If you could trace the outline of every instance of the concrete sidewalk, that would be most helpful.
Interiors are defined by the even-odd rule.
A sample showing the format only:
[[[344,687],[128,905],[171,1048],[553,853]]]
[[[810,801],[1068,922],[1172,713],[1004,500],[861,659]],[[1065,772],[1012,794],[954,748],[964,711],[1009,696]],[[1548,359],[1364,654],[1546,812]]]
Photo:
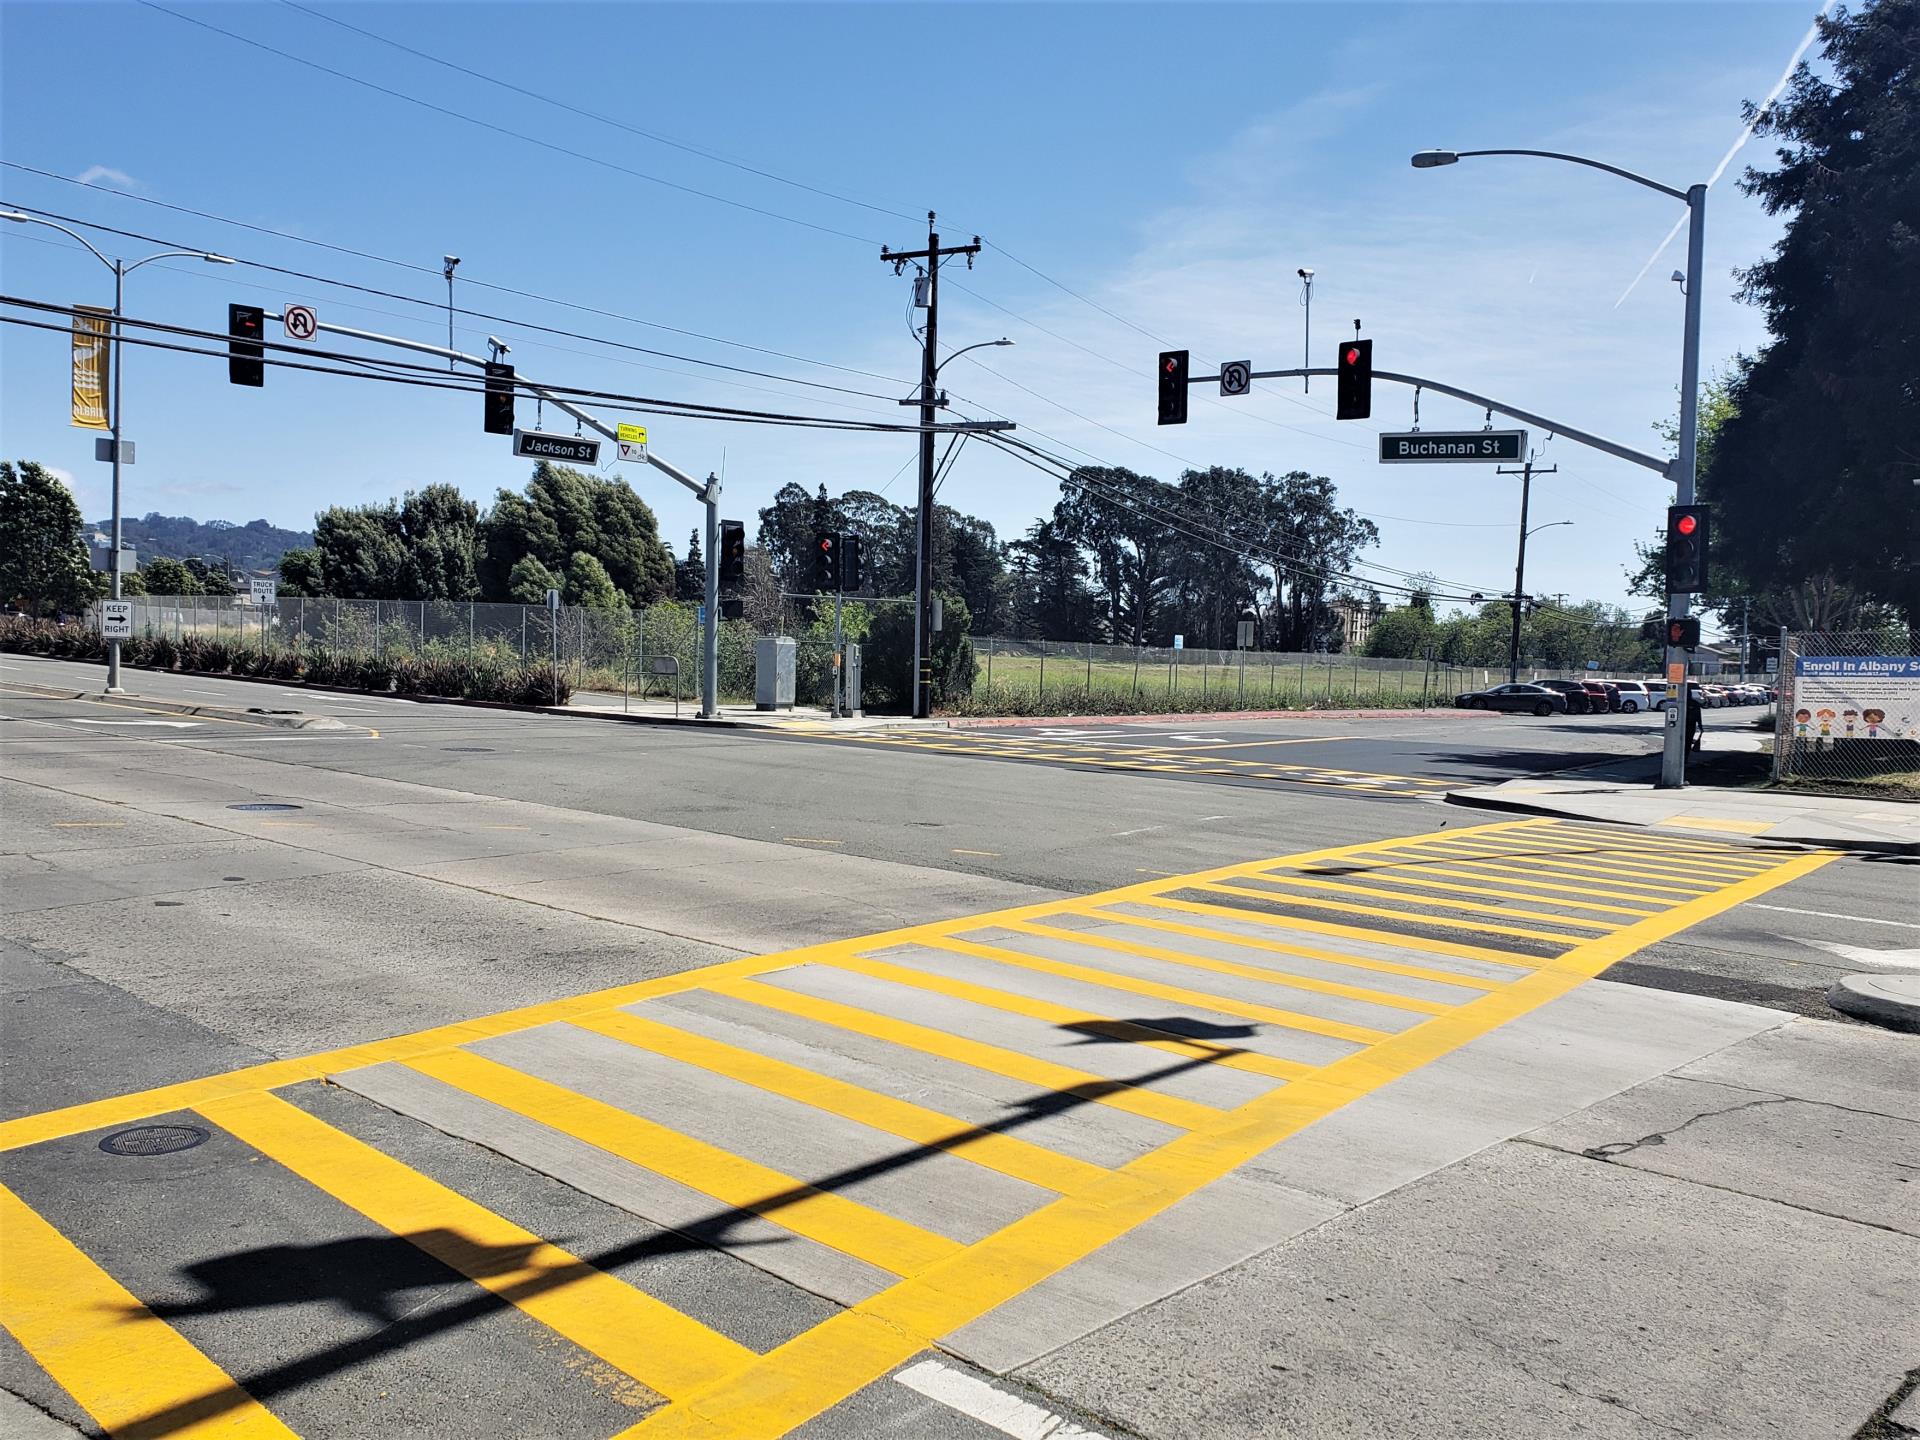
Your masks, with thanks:
[[[1692,831],[1890,854],[1920,854],[1920,804],[1904,801],[1803,794],[1777,789],[1692,786],[1678,790],[1654,789],[1660,757],[1651,754],[1609,761],[1552,779],[1526,778],[1450,792],[1448,802],[1472,807]],[[1752,752],[1766,749],[1766,736],[1708,730],[1704,748],[1710,753]]]
[[[833,719],[825,708],[801,706],[769,712],[748,704],[722,704],[715,719],[700,719],[697,699],[682,699],[677,706],[672,698],[623,696],[613,693],[584,691],[575,693],[564,707],[537,707],[546,712],[643,723],[658,723],[729,728],[752,728],[777,730],[827,728],[837,731],[862,731],[888,729],[948,729],[945,719],[917,720],[899,715],[870,715]]]

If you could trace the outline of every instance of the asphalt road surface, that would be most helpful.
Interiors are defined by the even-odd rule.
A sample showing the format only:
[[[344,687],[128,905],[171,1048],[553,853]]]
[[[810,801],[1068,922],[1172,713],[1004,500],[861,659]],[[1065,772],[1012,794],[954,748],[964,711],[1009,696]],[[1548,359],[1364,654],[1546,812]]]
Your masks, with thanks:
[[[1832,977],[1916,944],[1912,869],[1899,862],[1492,815],[1446,804],[1446,789],[1647,751],[1655,737],[1640,717],[1250,721],[835,736],[639,726],[137,674],[143,693],[205,705],[326,712],[339,728],[293,730],[0,691],[5,1047],[0,1061],[1,1381],[30,1421],[140,1434],[955,1437],[1034,1435],[1633,1433],[1849,1433],[1895,1389],[1913,1326],[1901,1285],[1919,1228],[1879,1176],[1795,1203],[1760,1247],[1737,1182],[1634,1169],[1578,1127],[1653,1086],[1758,1094],[1769,1045],[1833,1046],[1828,1076],[1897,1074],[1879,1031],[1808,1021]],[[1752,1342],[1735,1385],[1703,1355],[1683,1374],[1621,1357],[1648,1393],[1611,1398],[1605,1383],[1533,1352],[1567,1344],[1568,1300],[1554,1285],[1420,1274],[1438,1222],[1458,1256],[1511,1227],[1516,1254],[1603,1243],[1611,1215],[1666,1208],[1687,1237],[1688,1281],[1612,1253],[1616,1310],[1641,1306],[1665,1353],[1694,1346],[1688,1303]],[[1509,1318],[1476,1379],[1430,1357],[1479,1343],[1486,1316],[1434,1337],[1405,1317],[1448,1315],[1472,1292]],[[7,660],[0,680],[97,683],[98,668]],[[1779,1252],[1811,1267],[1786,1312],[1758,1284]],[[1631,1113],[1625,1145],[1686,1123]],[[1675,1078],[1741,1053],[1754,1071]],[[1595,1218],[1580,1237],[1549,1219],[1573,1207]]]

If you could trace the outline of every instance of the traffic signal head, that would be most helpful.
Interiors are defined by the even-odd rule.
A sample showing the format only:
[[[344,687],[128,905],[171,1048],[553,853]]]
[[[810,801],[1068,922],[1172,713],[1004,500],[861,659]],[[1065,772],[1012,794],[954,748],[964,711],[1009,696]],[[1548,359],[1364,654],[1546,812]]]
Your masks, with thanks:
[[[264,353],[262,344],[264,311],[260,306],[229,304],[229,381],[233,384],[262,387],[264,383]]]
[[[847,533],[842,535],[839,559],[841,590],[858,592],[862,583],[862,548],[860,538],[857,534]]]
[[[1189,354],[1185,349],[1160,353],[1158,369],[1158,424],[1163,425],[1187,423]]]
[[[484,428],[488,434],[511,435],[515,428],[514,397],[514,366],[501,362],[490,362],[485,365]]]
[[[820,534],[815,537],[814,548],[814,588],[818,591],[831,593],[840,590],[840,575],[839,536],[835,534]]]
[[[1669,618],[1665,624],[1665,642],[1668,648],[1690,650],[1698,649],[1701,638],[1701,623],[1698,617]]]
[[[1707,589],[1710,508],[1699,505],[1674,505],[1668,511],[1665,554],[1666,587],[1669,594],[1696,593]]]
[[[1354,339],[1342,343],[1337,358],[1336,419],[1369,419],[1371,407],[1371,358],[1372,344],[1370,340]]]
[[[721,520],[719,530],[718,580],[722,586],[737,586],[744,583],[744,569],[746,545],[744,523],[739,521]]]

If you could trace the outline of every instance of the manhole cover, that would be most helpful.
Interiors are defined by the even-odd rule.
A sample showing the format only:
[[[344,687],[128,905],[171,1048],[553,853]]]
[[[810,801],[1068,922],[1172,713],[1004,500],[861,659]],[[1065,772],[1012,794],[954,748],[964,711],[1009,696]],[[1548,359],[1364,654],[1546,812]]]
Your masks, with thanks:
[[[210,1131],[193,1125],[151,1125],[129,1128],[107,1136],[99,1142],[99,1148],[108,1154],[126,1157],[162,1155],[194,1148],[210,1139]]]
[[[298,804],[274,802],[243,802],[231,804],[226,807],[231,810],[250,812],[273,812],[296,811],[304,808]]]
[[[442,746],[443,751],[465,753],[493,753],[493,747],[465,745]]]

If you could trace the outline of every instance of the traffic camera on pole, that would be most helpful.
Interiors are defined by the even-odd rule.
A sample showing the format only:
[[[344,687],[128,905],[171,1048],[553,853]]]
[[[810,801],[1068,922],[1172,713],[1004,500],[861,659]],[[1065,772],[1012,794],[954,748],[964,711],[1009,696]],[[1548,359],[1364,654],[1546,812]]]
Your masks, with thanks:
[[[229,381],[233,384],[262,388],[264,382],[264,353],[261,341],[263,335],[264,311],[260,306],[229,304]]]
[[[719,530],[718,580],[722,586],[738,586],[744,584],[744,572],[746,545],[744,523],[739,521],[721,520]]]
[[[1342,343],[1337,357],[1336,419],[1369,419],[1371,410],[1372,341],[1356,338]]]
[[[1187,424],[1188,414],[1188,397],[1189,351],[1179,350],[1160,353],[1158,369],[1158,425]]]
[[[1669,508],[1666,537],[1666,587],[1669,594],[1697,593],[1707,589],[1709,526],[1709,507],[1701,505],[1676,505]]]

